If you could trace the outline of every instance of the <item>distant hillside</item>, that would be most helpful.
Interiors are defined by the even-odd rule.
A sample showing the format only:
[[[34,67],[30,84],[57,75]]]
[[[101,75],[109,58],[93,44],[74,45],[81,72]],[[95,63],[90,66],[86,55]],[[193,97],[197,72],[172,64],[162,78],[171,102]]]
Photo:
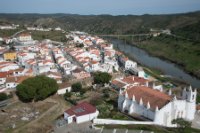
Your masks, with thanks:
[[[199,36],[200,28],[195,27],[199,27],[200,21],[200,11],[198,12],[186,13],[182,14],[162,15],[143,15],[139,16],[133,15],[122,15],[118,16],[104,15],[84,15],[62,14],[0,14],[0,24],[14,23],[23,25],[36,26],[51,27],[55,27],[59,26],[67,30],[78,30],[98,34],[122,34],[141,33],[148,32],[150,28],[166,29],[167,28],[171,29],[175,33],[185,36],[189,36],[190,38],[200,40]]]

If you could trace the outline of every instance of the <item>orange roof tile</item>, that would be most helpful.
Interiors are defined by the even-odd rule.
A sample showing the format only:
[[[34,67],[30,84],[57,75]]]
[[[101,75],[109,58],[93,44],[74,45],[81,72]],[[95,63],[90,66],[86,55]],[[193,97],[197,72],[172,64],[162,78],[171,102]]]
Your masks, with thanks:
[[[132,99],[133,95],[135,96],[135,100],[139,103],[139,102],[142,97],[143,103],[143,105],[147,106],[148,101],[150,105],[150,109],[155,110],[157,106],[160,109],[172,100],[172,97],[166,94],[156,90],[149,88],[145,86],[134,86],[132,87],[127,89],[126,91],[128,95],[129,99]],[[123,94],[125,95],[125,91]]]

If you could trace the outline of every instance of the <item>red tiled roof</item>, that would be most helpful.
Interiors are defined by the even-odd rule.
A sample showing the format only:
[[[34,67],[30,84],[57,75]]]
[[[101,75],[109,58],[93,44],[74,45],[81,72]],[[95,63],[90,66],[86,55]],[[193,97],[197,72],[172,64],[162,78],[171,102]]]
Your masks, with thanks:
[[[137,83],[135,82],[142,84],[146,83],[148,80],[145,79],[140,77],[134,76],[127,76],[129,77],[124,77],[126,78],[122,79],[122,81],[127,83],[130,84]]]
[[[113,80],[112,83],[114,85],[120,88],[124,87],[126,84],[121,82],[117,80]]]
[[[83,102],[73,107],[72,108],[65,111],[68,115],[73,116],[73,115],[78,116],[82,116],[88,114],[97,112],[96,111],[96,107],[95,107],[92,105],[86,102]]]
[[[22,33],[18,36],[32,36],[28,33]]]
[[[98,62],[96,61],[91,61],[91,64],[98,64]]]
[[[149,88],[145,86],[133,86],[135,87],[128,88],[126,91],[128,95],[129,99],[132,99],[133,95],[135,96],[135,100],[139,103],[139,102],[142,97],[143,103],[143,105],[147,106],[148,101],[152,110],[155,110],[157,106],[160,109],[172,100],[172,99],[173,98],[168,95],[159,91]],[[125,96],[125,91],[124,94]]]
[[[7,72],[0,72],[0,78],[6,78],[8,74]]]

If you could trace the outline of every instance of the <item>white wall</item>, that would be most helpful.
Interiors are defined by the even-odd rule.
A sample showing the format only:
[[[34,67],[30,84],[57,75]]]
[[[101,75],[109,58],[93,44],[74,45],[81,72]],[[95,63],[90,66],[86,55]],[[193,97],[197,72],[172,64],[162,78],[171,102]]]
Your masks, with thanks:
[[[4,84],[6,82],[6,78],[0,78],[0,85]]]
[[[99,113],[97,110],[95,113],[93,113],[86,115],[76,117],[76,123],[81,123],[93,120],[95,117],[96,119]]]
[[[93,122],[95,124],[121,124],[121,125],[136,124],[149,125],[153,125],[156,123],[152,122],[147,121],[149,122],[145,121],[131,121],[119,120],[105,119],[94,119]]]
[[[58,93],[56,94],[61,95],[66,93],[66,89],[69,93],[71,91],[71,87],[65,87],[67,88],[60,89],[56,92]]]
[[[18,85],[14,82],[9,82],[11,83],[6,83],[6,88],[14,88]]]

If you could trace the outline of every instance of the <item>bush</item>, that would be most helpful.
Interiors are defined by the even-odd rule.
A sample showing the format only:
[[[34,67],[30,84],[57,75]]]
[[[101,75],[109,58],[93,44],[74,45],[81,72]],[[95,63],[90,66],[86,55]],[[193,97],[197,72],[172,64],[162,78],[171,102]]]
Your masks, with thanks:
[[[0,93],[0,101],[2,101],[8,99],[8,95],[4,93]]]
[[[72,92],[80,92],[82,89],[82,85],[79,81],[78,83],[72,84],[71,88],[72,86]]]
[[[109,83],[109,81],[110,81],[112,77],[109,73],[103,72],[97,72],[95,73],[94,74],[94,83],[97,84],[102,84]]]
[[[54,79],[44,76],[37,76],[35,77],[34,77],[24,80],[21,84],[17,85],[17,92],[16,92],[20,100],[26,102],[36,101],[43,100],[49,96],[54,94],[56,93],[58,89],[58,85],[56,81]]]
[[[72,95],[71,92],[66,92],[64,95],[65,100],[69,99],[71,96]]]

